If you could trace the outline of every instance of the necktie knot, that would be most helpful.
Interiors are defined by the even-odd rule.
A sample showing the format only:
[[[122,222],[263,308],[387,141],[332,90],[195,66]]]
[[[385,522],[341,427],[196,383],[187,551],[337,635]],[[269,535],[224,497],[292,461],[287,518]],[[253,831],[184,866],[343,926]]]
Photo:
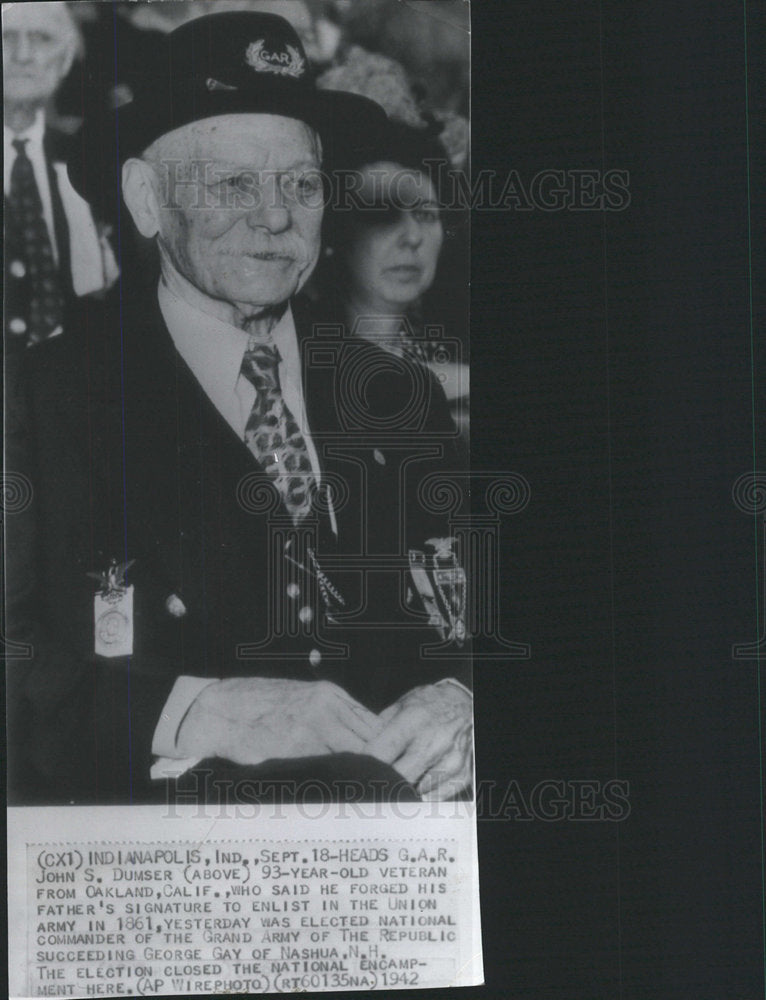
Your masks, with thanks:
[[[259,341],[251,338],[242,360],[241,373],[260,392],[264,387],[279,390],[279,381],[278,366],[281,359],[279,352],[273,341]]]
[[[254,337],[250,337],[246,351],[245,356],[249,355],[258,358],[262,358],[269,363],[274,363],[278,364],[281,360],[281,356],[277,347],[272,339],[261,339]]]
[[[29,140],[27,139],[12,139],[12,144],[17,153],[18,156],[25,157],[27,156],[26,151],[26,147]]]

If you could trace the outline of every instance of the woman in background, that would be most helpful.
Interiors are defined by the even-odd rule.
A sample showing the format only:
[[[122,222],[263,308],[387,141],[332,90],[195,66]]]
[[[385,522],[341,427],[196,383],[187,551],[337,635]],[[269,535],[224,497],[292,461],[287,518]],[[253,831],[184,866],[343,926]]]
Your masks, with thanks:
[[[461,433],[467,436],[468,369],[460,345],[467,332],[463,327],[468,316],[457,317],[455,307],[446,314],[429,294],[434,285],[446,237],[439,187],[446,163],[445,152],[432,130],[391,122],[387,135],[381,135],[378,143],[354,169],[354,184],[338,184],[326,214],[324,261],[314,287],[330,316],[342,317],[350,335],[371,341],[392,353],[428,365],[442,385]],[[467,270],[460,279],[467,289]]]

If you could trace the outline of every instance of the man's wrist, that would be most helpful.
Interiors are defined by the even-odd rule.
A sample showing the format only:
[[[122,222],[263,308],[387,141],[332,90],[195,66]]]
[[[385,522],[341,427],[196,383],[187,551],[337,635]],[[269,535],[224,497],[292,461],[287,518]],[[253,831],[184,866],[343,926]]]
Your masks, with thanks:
[[[217,683],[217,679],[181,676],[178,677],[164,706],[153,735],[152,746],[152,753],[157,756],[172,758],[182,758],[187,756],[179,744],[181,729],[188,717],[190,710],[204,690],[213,684]]]
[[[448,677],[450,678],[445,678],[437,682],[434,686],[452,685],[460,689],[472,699],[473,695],[472,691],[455,678]]]
[[[194,754],[205,756],[217,756],[219,748],[216,744],[214,728],[211,724],[213,717],[209,707],[214,689],[220,682],[215,681],[200,690],[196,698],[188,708],[179,725],[176,738],[177,753],[183,756]]]

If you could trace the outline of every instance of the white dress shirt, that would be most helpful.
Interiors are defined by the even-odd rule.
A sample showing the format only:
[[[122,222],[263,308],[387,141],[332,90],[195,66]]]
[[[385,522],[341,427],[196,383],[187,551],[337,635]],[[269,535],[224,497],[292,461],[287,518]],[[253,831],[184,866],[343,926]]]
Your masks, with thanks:
[[[250,336],[244,331],[195,308],[161,281],[158,294],[160,309],[176,348],[209,398],[240,440],[244,442],[245,428],[256,397],[256,389],[241,372],[242,361]],[[317,482],[321,484],[321,470],[309,427],[303,396],[301,361],[292,311],[289,306],[271,333],[271,337],[280,354],[279,377],[283,398],[305,440],[312,469]]]

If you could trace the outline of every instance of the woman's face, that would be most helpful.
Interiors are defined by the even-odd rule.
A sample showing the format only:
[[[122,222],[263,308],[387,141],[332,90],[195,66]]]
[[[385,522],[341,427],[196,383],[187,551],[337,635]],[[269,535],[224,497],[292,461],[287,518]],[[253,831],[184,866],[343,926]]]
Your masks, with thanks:
[[[380,313],[400,312],[417,300],[433,283],[444,235],[435,188],[425,174],[393,163],[379,162],[362,168],[362,185],[358,192],[358,204],[350,228],[350,238],[343,251],[350,282],[350,298],[357,304]]]

